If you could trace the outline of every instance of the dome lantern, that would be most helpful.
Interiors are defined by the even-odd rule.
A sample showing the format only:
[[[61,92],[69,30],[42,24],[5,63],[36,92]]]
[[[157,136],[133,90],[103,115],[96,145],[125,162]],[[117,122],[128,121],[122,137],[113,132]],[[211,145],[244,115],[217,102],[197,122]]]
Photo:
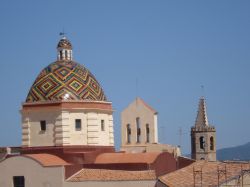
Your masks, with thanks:
[[[57,46],[57,59],[58,61],[62,61],[66,60],[64,61],[70,60],[68,61],[72,60],[72,46],[70,41],[64,36],[63,36],[61,40],[59,42]]]

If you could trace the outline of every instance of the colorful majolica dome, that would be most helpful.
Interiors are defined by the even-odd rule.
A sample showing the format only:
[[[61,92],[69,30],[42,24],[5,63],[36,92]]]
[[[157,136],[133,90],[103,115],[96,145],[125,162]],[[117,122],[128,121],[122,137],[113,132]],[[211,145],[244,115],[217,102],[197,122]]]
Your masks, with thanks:
[[[90,71],[83,66],[73,61],[56,61],[45,68],[41,72],[35,81],[31,88],[27,97],[26,102],[48,101],[67,100],[87,100],[102,101],[106,101],[105,95],[100,85]]]
[[[67,39],[64,38],[59,41],[58,46],[60,45],[60,48],[57,47],[58,51],[58,60],[50,65],[43,69],[36,79],[30,90],[25,102],[36,102],[51,101],[72,100],[79,101],[83,100],[94,101],[106,101],[106,97],[103,90],[98,82],[88,69],[72,60],[72,55],[66,55],[68,54],[72,54],[72,47],[70,43]],[[61,44],[63,43],[67,43],[67,45]]]

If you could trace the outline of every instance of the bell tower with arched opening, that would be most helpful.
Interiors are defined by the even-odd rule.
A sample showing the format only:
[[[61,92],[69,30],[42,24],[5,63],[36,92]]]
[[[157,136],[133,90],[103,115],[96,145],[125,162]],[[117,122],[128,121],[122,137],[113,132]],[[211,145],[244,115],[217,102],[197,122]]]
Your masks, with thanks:
[[[205,97],[201,97],[199,103],[198,111],[196,120],[195,125],[196,126],[191,127],[191,153],[192,159],[199,160],[216,161],[216,130],[214,126],[212,126],[208,123],[208,119],[206,109]]]

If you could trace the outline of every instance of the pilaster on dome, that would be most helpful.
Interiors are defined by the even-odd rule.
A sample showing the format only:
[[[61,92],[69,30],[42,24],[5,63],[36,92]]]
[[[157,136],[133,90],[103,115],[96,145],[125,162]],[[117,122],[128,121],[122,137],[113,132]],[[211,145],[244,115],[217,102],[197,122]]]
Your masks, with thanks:
[[[67,60],[65,61],[70,60],[74,59],[73,58],[72,51],[72,45],[70,41],[64,36],[63,36],[61,40],[59,42],[57,46],[57,60],[60,61]]]

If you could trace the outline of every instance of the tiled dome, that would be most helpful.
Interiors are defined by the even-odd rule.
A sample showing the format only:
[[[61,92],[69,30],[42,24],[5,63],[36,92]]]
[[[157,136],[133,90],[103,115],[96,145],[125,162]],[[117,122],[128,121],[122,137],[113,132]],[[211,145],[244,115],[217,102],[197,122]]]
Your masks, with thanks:
[[[31,88],[25,102],[31,103],[30,102],[50,101],[71,100],[77,100],[75,101],[83,100],[102,101],[106,101],[106,97],[100,85],[93,75],[92,75],[90,71],[83,66],[73,61],[57,61],[52,63],[41,71]]]

